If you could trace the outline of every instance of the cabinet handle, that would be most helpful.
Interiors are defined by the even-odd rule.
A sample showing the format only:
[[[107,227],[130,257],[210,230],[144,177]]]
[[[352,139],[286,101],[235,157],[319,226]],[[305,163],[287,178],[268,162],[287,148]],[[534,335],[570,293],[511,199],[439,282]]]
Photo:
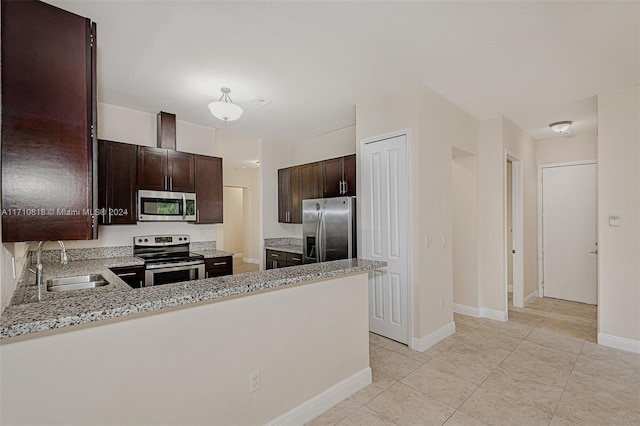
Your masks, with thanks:
[[[173,189],[173,178],[171,177],[169,177],[170,187],[171,192]]]
[[[213,264],[214,266],[227,265],[227,264],[226,260],[225,262],[214,262]]]
[[[164,178],[164,186],[165,190],[168,190],[168,176],[165,175]]]
[[[347,194],[348,190],[348,185],[346,179],[344,182],[344,194]]]
[[[119,277],[125,277],[134,276],[138,274],[134,272],[132,273],[122,273],[116,275]]]
[[[273,254],[272,252],[271,257],[279,257],[281,256],[277,254]]]
[[[299,261],[302,259],[298,258],[292,257],[292,260],[295,261]]]
[[[205,272],[205,277],[208,278],[209,278],[209,272],[207,272],[209,271]]]
[[[196,212],[196,223],[199,223],[199,209],[197,209]]]

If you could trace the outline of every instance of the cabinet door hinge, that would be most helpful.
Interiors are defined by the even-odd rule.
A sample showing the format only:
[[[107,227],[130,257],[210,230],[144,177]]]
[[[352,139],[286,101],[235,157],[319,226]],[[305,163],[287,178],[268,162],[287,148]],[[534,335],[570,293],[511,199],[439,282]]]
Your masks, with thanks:
[[[95,136],[94,132],[95,128],[96,127],[92,124],[90,127],[90,136],[92,140]]]
[[[90,33],[89,36],[90,46],[93,47],[94,47],[94,37],[93,33]]]

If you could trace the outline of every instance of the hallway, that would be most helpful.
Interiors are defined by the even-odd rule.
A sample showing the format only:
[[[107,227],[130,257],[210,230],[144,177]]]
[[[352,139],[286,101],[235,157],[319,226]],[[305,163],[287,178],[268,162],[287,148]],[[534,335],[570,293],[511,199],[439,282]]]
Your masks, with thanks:
[[[410,425],[419,424],[474,425],[479,424],[522,425],[528,424],[555,425],[588,424],[607,425],[640,424],[640,355],[597,345],[597,306],[540,298],[521,309],[509,307],[509,322],[500,322],[454,314],[456,333],[421,353],[410,350],[406,346],[370,333],[370,363],[373,373],[373,383],[310,422],[309,425]]]

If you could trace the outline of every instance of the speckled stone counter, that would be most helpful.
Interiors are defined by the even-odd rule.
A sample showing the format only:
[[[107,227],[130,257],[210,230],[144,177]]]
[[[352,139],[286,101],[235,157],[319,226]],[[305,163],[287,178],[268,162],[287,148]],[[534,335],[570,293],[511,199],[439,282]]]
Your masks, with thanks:
[[[114,274],[109,268],[143,265],[143,261],[133,256],[73,261],[65,265],[55,262],[43,262],[43,283],[41,290],[41,301],[58,300],[66,300],[70,298],[87,294],[101,295],[112,291],[128,291],[132,288]],[[47,292],[46,287],[47,279],[77,276],[86,274],[101,274],[109,284],[105,286],[89,289],[76,290],[61,292]],[[27,303],[37,302],[37,287],[35,283],[35,274],[24,271],[17,284],[11,305],[19,305]]]
[[[235,254],[234,253],[218,250],[195,250],[194,253],[200,254],[204,256],[205,258],[206,259],[224,257],[228,256],[232,256]]]
[[[106,262],[112,262],[116,259],[103,259],[93,265],[99,270],[89,271],[79,268],[69,275],[93,272],[105,273],[108,281],[118,281],[129,289],[122,287],[122,291],[110,291],[96,292],[100,289],[82,290],[80,294],[33,303],[7,306],[0,318],[0,339],[87,323],[200,302],[215,300],[231,296],[245,295],[254,292],[299,284],[316,280],[327,279],[384,267],[387,263],[356,259],[350,259],[278,269],[178,283],[139,289],[132,289],[109,271]]]

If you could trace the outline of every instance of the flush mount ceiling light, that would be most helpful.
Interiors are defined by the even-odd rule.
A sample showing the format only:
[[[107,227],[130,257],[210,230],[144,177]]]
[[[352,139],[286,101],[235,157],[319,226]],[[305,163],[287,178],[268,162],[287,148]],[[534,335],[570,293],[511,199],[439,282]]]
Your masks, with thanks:
[[[230,89],[225,87],[221,88],[222,95],[219,101],[211,102],[208,106],[213,116],[225,122],[237,120],[242,115],[243,111],[241,107],[233,103],[229,96]]]
[[[556,122],[549,124],[549,127],[555,132],[564,135],[568,135],[569,133],[570,126],[572,125],[572,121],[558,121],[560,122]]]

